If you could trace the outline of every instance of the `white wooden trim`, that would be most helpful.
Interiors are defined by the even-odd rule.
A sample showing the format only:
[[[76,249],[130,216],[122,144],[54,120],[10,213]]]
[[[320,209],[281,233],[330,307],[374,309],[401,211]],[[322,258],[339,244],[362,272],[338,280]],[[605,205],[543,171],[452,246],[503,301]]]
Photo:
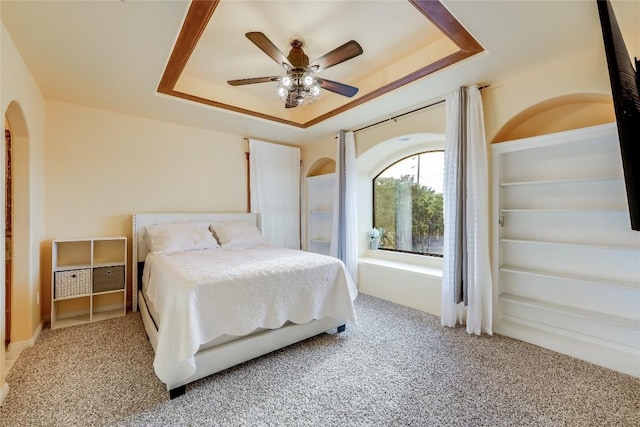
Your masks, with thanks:
[[[43,324],[44,323],[40,323],[36,329],[33,335],[30,339],[22,341],[12,342],[9,345],[5,354],[5,359],[11,360],[15,360],[24,349],[34,346],[42,330]]]
[[[0,389],[0,405],[1,407],[4,401],[9,392],[9,387],[8,383],[5,382],[1,388]]]

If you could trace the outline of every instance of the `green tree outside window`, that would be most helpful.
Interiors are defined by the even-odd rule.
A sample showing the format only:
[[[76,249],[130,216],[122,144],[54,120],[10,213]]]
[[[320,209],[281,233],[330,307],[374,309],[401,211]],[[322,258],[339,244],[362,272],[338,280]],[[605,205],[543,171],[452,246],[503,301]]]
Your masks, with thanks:
[[[373,180],[374,208],[373,225],[377,228],[383,228],[385,232],[379,247],[384,249],[438,256],[442,256],[442,238],[444,231],[442,176],[443,151],[434,151],[408,157],[389,166]],[[428,179],[421,178],[421,172],[429,174]],[[424,171],[425,165],[431,165],[431,170]]]

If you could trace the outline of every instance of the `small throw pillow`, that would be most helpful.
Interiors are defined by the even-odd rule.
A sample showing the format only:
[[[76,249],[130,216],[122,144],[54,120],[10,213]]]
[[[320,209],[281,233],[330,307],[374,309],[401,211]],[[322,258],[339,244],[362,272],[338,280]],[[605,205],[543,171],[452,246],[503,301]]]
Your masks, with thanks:
[[[234,221],[230,222],[211,224],[210,228],[217,238],[222,247],[244,247],[242,248],[254,247],[259,245],[268,244],[255,224],[245,221]]]
[[[209,229],[209,224],[205,222],[189,222],[185,223],[155,224],[146,228],[147,236],[147,240],[150,252],[157,254],[203,249],[219,248],[219,245]]]

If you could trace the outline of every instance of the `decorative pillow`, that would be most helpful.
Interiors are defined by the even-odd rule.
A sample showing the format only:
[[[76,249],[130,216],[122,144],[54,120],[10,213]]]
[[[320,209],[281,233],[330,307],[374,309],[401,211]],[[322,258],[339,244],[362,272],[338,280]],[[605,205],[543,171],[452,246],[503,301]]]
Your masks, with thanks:
[[[219,248],[219,245],[209,229],[209,224],[206,222],[189,222],[185,223],[155,224],[146,228],[147,236],[147,240],[150,252],[157,254],[203,249]]]
[[[268,244],[255,224],[247,221],[233,221],[229,222],[211,224],[210,229],[214,234],[222,247],[252,247],[264,244]]]

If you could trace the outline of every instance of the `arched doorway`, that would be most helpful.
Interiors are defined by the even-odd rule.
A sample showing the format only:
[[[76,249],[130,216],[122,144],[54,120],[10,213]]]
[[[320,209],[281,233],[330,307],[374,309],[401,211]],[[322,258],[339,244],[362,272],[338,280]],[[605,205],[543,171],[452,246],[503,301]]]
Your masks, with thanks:
[[[12,196],[13,192],[12,179],[12,142],[10,126],[5,117],[5,347],[8,347],[11,341],[11,311],[12,279],[11,281],[12,261],[11,253],[12,245],[12,204]]]
[[[8,178],[6,169],[1,193],[3,197],[7,197],[7,191],[11,192],[10,209],[10,224],[6,224],[10,229],[10,244],[5,243],[4,254],[5,262],[10,261],[10,276],[5,279],[5,286],[10,288],[4,300],[2,312],[8,307],[10,311],[10,320],[3,319],[5,323],[5,344],[9,341],[10,345],[8,349],[12,353],[13,344],[20,342],[28,342],[33,333],[32,328],[34,314],[32,300],[34,296],[30,288],[30,246],[31,238],[29,214],[30,210],[29,157],[30,139],[25,116],[21,107],[16,101],[11,101],[4,114],[5,128],[9,130],[10,138],[11,160],[10,189],[6,188]],[[6,162],[5,158],[7,151],[7,138],[2,149],[2,164]],[[8,207],[3,218],[7,222]],[[5,237],[8,229],[2,224],[5,229]],[[7,360],[12,356],[8,353]],[[7,208],[10,203],[4,203]]]

